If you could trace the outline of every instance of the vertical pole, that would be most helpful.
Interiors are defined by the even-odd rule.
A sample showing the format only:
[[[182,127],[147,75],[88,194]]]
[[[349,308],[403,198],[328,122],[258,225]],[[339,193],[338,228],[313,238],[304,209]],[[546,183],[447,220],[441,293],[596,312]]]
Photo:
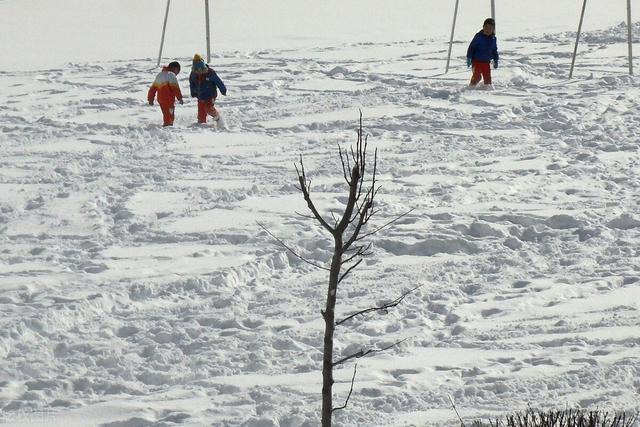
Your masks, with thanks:
[[[569,79],[571,79],[572,78],[577,52],[583,21],[587,2],[587,0],[584,0],[583,3],[580,19],[577,33],[573,56],[570,70]]]
[[[454,12],[453,22],[452,27],[450,40],[449,45],[448,54],[445,73],[448,73],[449,69],[450,61],[452,50],[452,46],[454,35],[456,24],[458,10],[459,0],[456,0]]]
[[[491,16],[494,20],[495,22],[495,0],[491,0]]]
[[[210,41],[210,27],[209,6],[209,0],[205,0],[205,4],[206,26],[206,32],[207,54],[207,63],[211,63]]]
[[[629,65],[629,74],[633,76],[633,60],[632,45],[633,41],[632,36],[632,31],[631,8],[631,0],[627,0],[627,11],[628,33],[628,43]]]
[[[170,1],[172,0],[167,0],[166,10],[165,15],[162,33],[160,48],[158,57],[157,66],[159,66],[161,61],[162,55],[163,47],[165,36],[166,27],[167,23],[169,10],[170,6]]]

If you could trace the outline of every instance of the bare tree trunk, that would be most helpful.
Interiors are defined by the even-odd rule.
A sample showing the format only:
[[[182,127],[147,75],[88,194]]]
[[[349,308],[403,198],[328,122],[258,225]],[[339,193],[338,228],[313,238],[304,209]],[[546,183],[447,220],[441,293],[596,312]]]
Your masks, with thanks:
[[[329,281],[326,304],[323,316],[325,323],[324,345],[323,352],[323,366],[322,373],[323,377],[322,398],[322,427],[330,427],[332,424],[333,403],[332,398],[332,387],[334,383],[333,376],[333,343],[335,328],[335,308],[337,297],[337,291],[340,271],[342,264],[342,235],[334,236],[335,242],[334,254],[331,263]]]

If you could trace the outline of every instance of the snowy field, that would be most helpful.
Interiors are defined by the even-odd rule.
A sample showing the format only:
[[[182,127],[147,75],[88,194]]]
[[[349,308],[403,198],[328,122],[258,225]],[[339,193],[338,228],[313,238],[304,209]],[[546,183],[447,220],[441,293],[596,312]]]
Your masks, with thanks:
[[[579,4],[564,9],[547,0],[525,5],[497,1],[501,68],[494,72],[495,90],[467,90],[466,45],[488,13],[488,6],[462,4],[451,72],[443,74],[453,4],[443,1],[407,1],[403,9],[387,11],[388,2],[357,0],[347,5],[331,0],[323,10],[309,10],[312,2],[288,0],[276,7],[257,0],[213,2],[218,46],[212,62],[230,91],[218,101],[229,130],[195,126],[197,104],[189,98],[177,110],[176,127],[162,130],[160,109],[146,105],[146,91],[153,78],[164,2],[0,0],[0,151],[0,425],[85,427],[194,426],[311,427],[319,424],[325,274],[290,255],[257,226],[259,221],[314,263],[328,263],[332,244],[320,228],[295,212],[306,212],[293,165],[303,153],[313,192],[323,209],[341,209],[345,193],[336,146],[353,143],[360,108],[371,147],[377,147],[380,184],[378,226],[414,207],[398,224],[372,238],[373,254],[339,290],[338,317],[394,299],[415,286],[424,285],[386,315],[374,314],[337,328],[337,357],[407,339],[398,347],[358,361],[358,374],[349,407],[335,414],[336,426],[456,426],[448,395],[466,422],[532,406],[640,410],[640,108],[640,79],[628,76],[624,2],[591,1],[574,79],[567,81]],[[200,13],[175,0],[166,47],[184,66],[178,80],[187,94],[190,56],[202,49]],[[347,364],[336,373],[335,402],[340,405],[349,390],[353,364]]]

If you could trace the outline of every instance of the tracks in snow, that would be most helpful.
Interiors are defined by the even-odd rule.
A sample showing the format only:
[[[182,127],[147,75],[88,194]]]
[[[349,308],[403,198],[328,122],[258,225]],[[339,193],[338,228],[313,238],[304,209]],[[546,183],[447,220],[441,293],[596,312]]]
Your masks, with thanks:
[[[413,339],[394,354],[364,362],[363,391],[354,411],[340,415],[343,424],[389,424],[396,413],[448,405],[441,397],[445,389],[464,407],[493,409],[519,406],[526,399],[605,405],[614,400],[632,405],[636,377],[638,269],[638,141],[637,81],[620,75],[558,84],[557,47],[536,52],[520,41],[505,43],[512,57],[529,56],[536,61],[513,61],[496,73],[497,91],[466,91],[464,73],[436,79],[438,45],[404,43],[217,57],[216,66],[230,88],[229,97],[218,100],[232,132],[193,127],[196,106],[190,100],[177,111],[177,128],[160,130],[158,109],[144,107],[146,87],[154,73],[141,61],[70,67],[28,75],[2,73],[9,101],[2,109],[0,203],[2,312],[0,409],[5,411],[46,407],[74,407],[111,396],[151,396],[173,387],[208,393],[210,401],[241,406],[229,425],[284,416],[280,398],[289,398],[307,406],[317,398],[308,384],[240,386],[243,376],[307,374],[318,370],[320,343],[319,304],[324,276],[285,256],[254,223],[259,219],[314,261],[325,262],[331,249],[316,228],[293,212],[303,210],[291,165],[303,153],[321,206],[339,208],[343,189],[337,174],[336,144],[351,144],[360,107],[371,142],[380,148],[380,224],[414,206],[418,209],[374,241],[374,258],[343,291],[344,312],[394,298],[409,286],[427,284],[390,315],[354,325],[336,344],[340,353],[407,335]],[[211,419],[221,414],[202,406],[189,416]],[[391,358],[401,358],[406,370],[392,368]]]

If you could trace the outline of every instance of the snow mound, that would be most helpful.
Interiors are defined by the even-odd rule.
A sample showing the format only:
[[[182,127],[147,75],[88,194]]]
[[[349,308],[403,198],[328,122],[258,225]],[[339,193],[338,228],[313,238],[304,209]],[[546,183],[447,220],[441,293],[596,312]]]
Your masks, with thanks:
[[[630,214],[624,213],[610,221],[606,223],[607,227],[617,229],[627,230],[640,227],[640,221]]]

